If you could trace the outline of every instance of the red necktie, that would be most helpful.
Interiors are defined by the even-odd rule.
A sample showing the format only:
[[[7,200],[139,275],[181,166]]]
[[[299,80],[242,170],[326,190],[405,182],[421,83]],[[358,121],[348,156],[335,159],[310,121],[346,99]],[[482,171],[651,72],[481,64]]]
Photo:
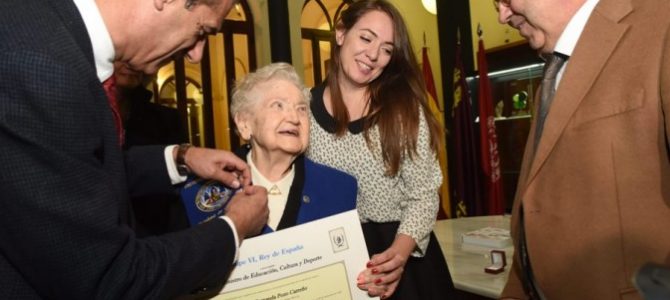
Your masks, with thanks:
[[[115,76],[113,75],[102,83],[108,99],[109,105],[112,111],[116,127],[119,142],[119,146],[123,146],[125,137],[120,110],[117,97],[117,90],[115,80]]]

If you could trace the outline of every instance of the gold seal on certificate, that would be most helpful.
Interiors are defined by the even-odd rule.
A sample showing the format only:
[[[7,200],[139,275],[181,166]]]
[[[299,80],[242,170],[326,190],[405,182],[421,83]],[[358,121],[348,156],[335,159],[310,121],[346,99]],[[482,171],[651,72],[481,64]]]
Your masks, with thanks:
[[[370,297],[356,286],[357,274],[364,269],[369,258],[356,209],[346,212],[268,234],[244,240],[240,249],[239,257],[235,267],[221,293],[216,299],[331,299],[335,300],[348,299],[378,299]]]

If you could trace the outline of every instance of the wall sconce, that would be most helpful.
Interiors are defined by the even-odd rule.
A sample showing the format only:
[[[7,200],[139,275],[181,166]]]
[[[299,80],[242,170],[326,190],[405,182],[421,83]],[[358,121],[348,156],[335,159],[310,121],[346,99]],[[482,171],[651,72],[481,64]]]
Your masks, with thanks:
[[[437,13],[436,4],[436,0],[422,0],[422,3],[425,9],[430,13],[434,15],[438,14]]]

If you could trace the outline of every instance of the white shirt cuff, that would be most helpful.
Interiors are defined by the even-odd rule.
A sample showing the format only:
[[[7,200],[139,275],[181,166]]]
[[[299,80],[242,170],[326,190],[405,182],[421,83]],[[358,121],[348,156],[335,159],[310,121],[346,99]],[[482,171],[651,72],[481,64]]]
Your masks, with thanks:
[[[164,152],[164,156],[169,176],[173,185],[181,183],[187,180],[187,176],[183,176],[179,175],[174,158],[173,153],[173,149],[178,145],[170,145],[165,148]]]
[[[231,219],[224,215],[220,217],[220,218],[228,223],[231,228],[232,231],[234,236],[236,248],[235,253],[234,259],[233,263],[236,263],[238,259],[239,253],[239,248],[240,244],[239,237],[238,237],[235,225],[232,221]]]

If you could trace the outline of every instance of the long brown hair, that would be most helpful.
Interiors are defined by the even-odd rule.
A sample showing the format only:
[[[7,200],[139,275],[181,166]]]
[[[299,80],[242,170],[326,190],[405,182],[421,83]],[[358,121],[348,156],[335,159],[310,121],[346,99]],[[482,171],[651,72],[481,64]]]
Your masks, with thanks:
[[[397,175],[402,160],[408,155],[412,159],[416,154],[419,125],[419,110],[423,111],[429,129],[431,150],[436,154],[440,146],[441,129],[438,123],[428,108],[425,83],[410,41],[406,25],[402,17],[394,6],[384,0],[364,0],[354,2],[343,12],[336,24],[337,28],[346,32],[353,27],[364,14],[374,10],[381,11],[390,17],[394,25],[394,49],[390,61],[378,78],[372,81],[368,86],[369,104],[369,112],[364,121],[364,134],[368,147],[372,147],[369,135],[369,129],[376,125],[379,131],[382,156],[386,169],[387,174],[393,176]],[[336,124],[336,136],[344,136],[348,127],[349,117],[338,82],[338,74],[341,68],[340,53],[341,47],[333,41],[333,49],[327,81],[330,91],[332,111]]]

